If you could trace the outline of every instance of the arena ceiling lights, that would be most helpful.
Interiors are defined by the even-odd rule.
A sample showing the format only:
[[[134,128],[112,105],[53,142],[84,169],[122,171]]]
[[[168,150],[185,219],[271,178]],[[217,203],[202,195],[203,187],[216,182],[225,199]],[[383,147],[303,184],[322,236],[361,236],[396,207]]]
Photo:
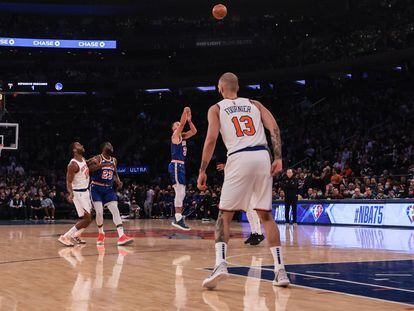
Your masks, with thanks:
[[[159,88],[155,89],[145,89],[144,91],[148,93],[160,93],[171,92],[171,89],[167,88]]]
[[[204,92],[215,91],[216,89],[216,87],[214,86],[200,86],[195,88],[198,90]]]

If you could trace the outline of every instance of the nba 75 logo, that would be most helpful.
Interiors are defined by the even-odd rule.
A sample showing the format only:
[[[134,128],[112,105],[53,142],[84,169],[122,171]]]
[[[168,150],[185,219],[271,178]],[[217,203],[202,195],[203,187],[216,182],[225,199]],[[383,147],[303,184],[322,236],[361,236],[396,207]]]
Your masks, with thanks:
[[[323,212],[323,205],[319,204],[318,204],[311,206],[311,211],[315,221],[316,222],[322,214]]]
[[[414,205],[409,205],[406,210],[407,217],[408,217],[411,223],[413,223],[414,221]]]

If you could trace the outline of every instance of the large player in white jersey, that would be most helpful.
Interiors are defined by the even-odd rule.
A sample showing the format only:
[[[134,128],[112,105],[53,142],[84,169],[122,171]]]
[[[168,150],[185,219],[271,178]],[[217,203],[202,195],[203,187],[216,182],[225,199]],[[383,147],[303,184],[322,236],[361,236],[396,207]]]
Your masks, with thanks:
[[[85,158],[83,157],[85,150],[83,146],[78,142],[73,142],[70,147],[73,157],[70,161],[67,170],[66,183],[69,196],[68,198],[69,202],[74,203],[77,213],[79,217],[79,221],[64,234],[59,237],[58,241],[66,246],[74,246],[74,242],[78,244],[83,244],[87,243],[80,238],[81,233],[89,226],[92,221],[91,214],[91,210],[92,206],[89,191],[89,170]]]
[[[282,171],[282,158],[280,130],[271,112],[260,103],[256,101],[238,97],[237,93],[239,89],[237,76],[231,73],[225,73],[219,78],[218,89],[224,99],[209,109],[208,114],[208,130],[204,146],[198,181],[198,188],[205,191],[207,179],[206,170],[214,152],[218,136],[220,131],[228,152],[223,186],[219,206],[220,210],[216,224],[216,259],[215,268],[210,276],[204,280],[203,287],[211,289],[216,287],[219,281],[228,276],[226,259],[227,247],[230,235],[230,224],[235,212],[239,210],[247,211],[252,196],[254,196],[256,204],[255,208],[262,222],[274,261],[275,278],[273,284],[277,286],[286,286],[290,284],[284,265],[280,240],[280,234],[271,213],[272,205],[272,189],[273,177]],[[270,131],[274,159],[271,163],[264,127]]]

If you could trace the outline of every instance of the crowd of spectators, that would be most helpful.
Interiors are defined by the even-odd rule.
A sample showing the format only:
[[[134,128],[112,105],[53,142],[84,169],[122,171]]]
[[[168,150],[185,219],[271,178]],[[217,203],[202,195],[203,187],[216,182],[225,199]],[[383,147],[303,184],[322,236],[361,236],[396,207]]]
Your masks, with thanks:
[[[56,186],[48,186],[57,184],[51,178],[49,185],[44,176],[35,176],[26,174],[23,168],[19,165],[14,165],[13,164],[0,168],[0,219],[19,219],[32,220],[36,221],[41,220],[53,222],[55,219],[56,205],[60,208],[59,214],[62,215],[62,207],[67,207],[68,203],[64,201],[65,194],[62,192],[57,193]],[[65,209],[64,214],[69,210]]]
[[[116,85],[139,79],[172,80],[178,77],[193,77],[199,74],[217,74],[227,67],[240,72],[298,66],[317,63],[352,59],[360,56],[414,47],[414,2],[407,0],[389,0],[379,1],[348,1],[351,5],[340,13],[293,15],[272,9],[258,15],[234,12],[218,23],[210,17],[190,16],[142,16],[130,14],[120,16],[3,14],[0,18],[0,29],[6,37],[36,37],[79,39],[116,39],[119,47],[117,51],[60,51],[55,53],[40,49],[31,50],[11,48],[1,49],[2,81],[30,81],[113,82],[105,92],[83,96],[44,96],[15,95],[7,98],[7,111],[0,111],[3,121],[20,123],[19,152],[5,151],[0,159],[0,218],[32,219],[52,221],[55,217],[73,217],[75,212],[67,202],[65,190],[65,169],[70,156],[67,148],[72,141],[79,140],[86,146],[87,157],[97,154],[100,143],[107,140],[112,142],[121,165],[147,165],[151,168],[147,175],[125,176],[125,188],[118,191],[122,212],[133,217],[168,217],[172,215],[173,191],[169,183],[168,169],[171,123],[178,119],[183,106],[191,106],[199,134],[188,142],[186,213],[191,217],[210,218],[215,212],[223,176],[213,166],[226,161],[224,145],[219,143],[208,174],[210,189],[201,193],[195,186],[206,125],[206,112],[209,106],[218,101],[218,94],[177,89],[161,94],[119,91]],[[306,81],[306,87],[275,85],[273,81],[262,83],[259,90],[242,88],[241,96],[257,98],[273,111],[281,128],[285,168],[293,168],[299,187],[298,192],[301,199],[387,199],[413,197],[414,151],[414,104],[413,79],[407,69],[404,79],[392,77],[380,78],[380,82],[360,74],[359,80],[352,78]],[[284,198],[284,181],[282,176],[275,180],[273,197],[276,201]],[[223,45],[219,53],[212,52],[210,48],[219,42]]]
[[[4,151],[1,159],[0,190],[0,211],[3,218],[54,218],[52,202],[59,216],[68,217],[75,214],[65,199],[65,169],[70,156],[68,146],[74,140],[80,140],[85,146],[88,157],[99,153],[98,144],[109,139],[115,147],[115,153],[121,165],[150,165],[149,173],[137,176],[123,176],[125,188],[119,191],[120,205],[124,214],[131,213],[140,217],[168,217],[172,215],[173,191],[170,185],[167,167],[170,160],[170,147],[171,123],[178,119],[184,106],[189,105],[193,110],[193,120],[199,131],[195,137],[188,141],[187,186],[186,210],[190,217],[207,218],[214,212],[220,193],[223,175],[215,170],[215,165],[226,162],[224,145],[220,142],[208,172],[210,189],[200,193],[195,187],[206,124],[206,110],[219,98],[216,93],[172,92],[161,96],[157,94],[141,94],[137,97],[59,96],[18,96],[8,101],[9,121],[18,121],[21,127],[19,152]],[[403,82],[391,79],[387,85],[347,81],[324,87],[308,89],[300,96],[290,91],[285,92],[268,89],[255,90],[241,89],[242,96],[257,98],[272,110],[276,117],[282,132],[284,163],[285,168],[293,168],[298,182],[300,199],[374,199],[413,198],[414,177],[414,94],[411,88],[412,81],[408,78]],[[283,177],[274,180],[274,199],[284,199]]]

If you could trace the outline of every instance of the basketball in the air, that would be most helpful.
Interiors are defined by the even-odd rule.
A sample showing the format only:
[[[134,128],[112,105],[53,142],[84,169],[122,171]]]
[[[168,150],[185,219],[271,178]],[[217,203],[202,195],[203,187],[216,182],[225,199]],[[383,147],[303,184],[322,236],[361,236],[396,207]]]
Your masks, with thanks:
[[[213,7],[212,12],[213,16],[218,20],[221,20],[226,17],[227,13],[227,7],[222,4],[218,4]]]

